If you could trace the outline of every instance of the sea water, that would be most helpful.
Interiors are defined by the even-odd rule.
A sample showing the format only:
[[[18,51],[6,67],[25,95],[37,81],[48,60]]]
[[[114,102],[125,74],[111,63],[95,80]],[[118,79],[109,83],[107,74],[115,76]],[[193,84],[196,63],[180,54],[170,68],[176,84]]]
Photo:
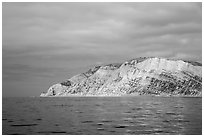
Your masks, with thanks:
[[[202,98],[180,97],[158,97],[138,96],[136,97],[70,97],[42,98],[38,97],[16,98],[3,98],[2,113],[2,133],[5,134],[48,134],[87,135],[93,134],[98,135],[104,134],[108,135],[129,134],[133,135],[144,134],[197,134],[202,134]]]

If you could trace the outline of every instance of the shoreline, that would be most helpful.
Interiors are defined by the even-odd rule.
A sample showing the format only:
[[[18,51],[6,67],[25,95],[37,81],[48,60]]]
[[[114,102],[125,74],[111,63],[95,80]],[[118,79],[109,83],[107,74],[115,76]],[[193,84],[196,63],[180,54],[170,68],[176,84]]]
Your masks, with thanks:
[[[167,98],[174,97],[189,98],[202,98],[202,95],[197,96],[187,95],[107,95],[109,96],[105,95],[68,95],[66,96],[40,96],[38,97],[47,98],[56,98],[54,97],[58,98],[63,97],[63,98],[70,97],[169,97]]]

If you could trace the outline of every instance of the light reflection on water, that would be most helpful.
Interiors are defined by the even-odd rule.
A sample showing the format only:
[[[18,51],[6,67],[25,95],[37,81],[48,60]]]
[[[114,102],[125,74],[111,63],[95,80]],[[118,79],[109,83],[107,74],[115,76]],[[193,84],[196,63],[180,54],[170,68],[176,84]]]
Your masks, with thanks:
[[[3,114],[2,116],[3,134],[202,134],[202,98],[190,98],[168,97],[150,97],[141,96],[137,97],[89,97],[45,98],[3,98]]]

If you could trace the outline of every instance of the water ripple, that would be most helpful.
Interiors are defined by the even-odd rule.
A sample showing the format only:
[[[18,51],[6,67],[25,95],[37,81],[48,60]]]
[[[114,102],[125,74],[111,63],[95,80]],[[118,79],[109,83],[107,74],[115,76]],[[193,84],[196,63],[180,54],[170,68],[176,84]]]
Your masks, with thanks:
[[[202,134],[202,98],[164,98],[160,97],[154,98],[142,97],[122,98],[124,97],[116,98],[106,98],[106,97],[98,99],[99,98],[45,98],[25,99],[20,103],[16,103],[19,99],[12,99],[4,101],[2,124],[2,130],[3,134],[54,134],[67,134],[71,135],[82,134],[110,134],[114,135],[119,134],[133,134],[137,135],[144,134],[158,135],[183,134]]]
[[[45,134],[66,134],[68,132],[64,131],[40,131],[36,133]]]
[[[94,121],[90,121],[86,120],[88,121],[83,121],[80,123],[92,123]]]
[[[9,125],[12,126],[16,127],[29,126],[37,126],[39,124],[12,124],[14,125]]]

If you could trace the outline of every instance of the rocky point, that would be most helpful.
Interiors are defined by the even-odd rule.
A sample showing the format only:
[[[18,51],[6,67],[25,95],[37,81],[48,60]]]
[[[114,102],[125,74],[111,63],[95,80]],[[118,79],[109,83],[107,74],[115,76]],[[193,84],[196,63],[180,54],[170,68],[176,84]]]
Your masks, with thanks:
[[[143,57],[123,62],[125,63],[118,63],[100,66],[97,66],[88,70],[87,72],[79,74],[75,76],[60,83],[55,84],[48,89],[48,91],[41,93],[41,97],[66,96],[109,96],[140,95],[171,96],[202,96],[202,64],[196,62],[180,60],[175,60],[163,58],[153,57]]]

